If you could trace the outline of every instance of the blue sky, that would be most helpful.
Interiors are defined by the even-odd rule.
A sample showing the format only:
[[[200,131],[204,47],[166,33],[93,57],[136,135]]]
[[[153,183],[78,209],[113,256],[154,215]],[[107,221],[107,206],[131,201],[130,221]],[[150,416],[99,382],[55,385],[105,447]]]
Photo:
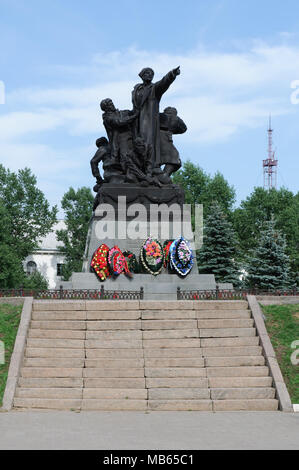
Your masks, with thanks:
[[[268,114],[272,114],[274,147],[279,160],[278,185],[287,187],[296,193],[298,189],[298,159],[299,149],[298,128],[299,106],[291,103],[291,82],[299,79],[299,4],[297,0],[242,0],[184,0],[153,0],[147,3],[133,0],[117,0],[113,2],[89,0],[0,0],[0,79],[5,85],[5,104],[0,104],[0,162],[13,170],[29,165],[38,178],[38,184],[52,204],[59,204],[62,196],[70,187],[93,186],[94,181],[90,173],[89,162],[95,151],[94,141],[103,134],[99,101],[109,95],[120,109],[131,108],[131,90],[139,80],[138,73],[145,65],[155,69],[155,79],[159,79],[172,68],[181,65],[181,74],[161,100],[161,109],[170,105],[175,106],[189,128],[186,134],[174,138],[183,161],[188,158],[212,175],[219,170],[236,190],[238,203],[250,194],[254,187],[263,184],[262,159],[266,158]]]

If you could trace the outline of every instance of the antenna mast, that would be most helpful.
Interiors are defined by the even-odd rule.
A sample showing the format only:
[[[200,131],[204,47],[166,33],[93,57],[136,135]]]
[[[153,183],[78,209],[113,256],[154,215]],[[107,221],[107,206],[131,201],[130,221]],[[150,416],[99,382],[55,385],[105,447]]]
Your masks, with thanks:
[[[263,161],[264,183],[264,188],[268,190],[274,188],[276,189],[277,185],[277,175],[278,159],[275,159],[275,151],[273,151],[272,146],[273,142],[272,141],[272,136],[273,130],[271,127],[271,114],[269,117],[268,140],[268,158]]]

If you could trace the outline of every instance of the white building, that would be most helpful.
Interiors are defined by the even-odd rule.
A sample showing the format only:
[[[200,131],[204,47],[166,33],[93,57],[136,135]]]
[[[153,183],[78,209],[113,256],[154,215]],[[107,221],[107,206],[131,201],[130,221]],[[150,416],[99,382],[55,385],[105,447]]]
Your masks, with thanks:
[[[52,231],[45,237],[41,240],[38,249],[26,258],[24,262],[24,268],[27,273],[30,274],[38,270],[48,281],[50,290],[51,289],[59,288],[62,279],[61,272],[62,266],[64,262],[64,256],[57,248],[63,244],[56,239],[56,230],[67,228],[63,220],[59,220],[53,227]]]

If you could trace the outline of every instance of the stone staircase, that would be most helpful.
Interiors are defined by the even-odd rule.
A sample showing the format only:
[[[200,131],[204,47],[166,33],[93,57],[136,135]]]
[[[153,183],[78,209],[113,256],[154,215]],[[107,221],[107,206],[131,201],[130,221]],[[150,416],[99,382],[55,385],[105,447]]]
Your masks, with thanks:
[[[77,410],[187,410],[217,411],[236,410],[278,410],[278,402],[265,361],[248,304],[244,301],[76,301],[44,301],[33,301],[33,311],[22,368],[14,400],[14,408],[72,409]]]

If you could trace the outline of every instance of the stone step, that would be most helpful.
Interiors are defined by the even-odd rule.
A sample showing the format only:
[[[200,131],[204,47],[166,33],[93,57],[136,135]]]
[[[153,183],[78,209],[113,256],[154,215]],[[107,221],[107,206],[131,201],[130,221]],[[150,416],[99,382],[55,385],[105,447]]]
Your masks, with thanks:
[[[143,345],[144,349],[170,348],[200,348],[201,344],[201,340],[198,338],[192,338],[188,339],[161,339],[143,340]]]
[[[81,399],[83,394],[83,388],[45,388],[47,387],[41,388],[29,388],[17,387],[15,397],[22,398],[57,398]]]
[[[233,309],[231,310],[196,310],[195,313],[195,318],[202,320],[207,319],[241,319],[246,319],[251,318],[251,311],[246,309],[240,310]]]
[[[259,344],[259,338],[256,336],[246,336],[244,337],[232,337],[227,338],[223,337],[219,338],[202,338],[201,340],[201,344],[202,348],[222,347],[253,346],[258,346]]]
[[[86,311],[120,311],[124,312],[132,310],[134,311],[139,310],[139,300],[120,300],[122,301],[114,300],[86,300]]]
[[[145,377],[153,377],[162,378],[175,377],[173,378],[180,377],[206,377],[206,368],[202,367],[203,368],[192,368],[182,367],[174,368],[176,367],[162,368],[164,367],[156,368],[149,368],[145,367]]]
[[[265,377],[269,375],[269,370],[267,366],[244,366],[242,367],[208,367],[205,369],[207,372],[207,377]]]
[[[143,358],[143,349],[141,348],[124,349],[116,348],[107,348],[103,349],[86,349],[86,358],[91,359],[101,358],[102,359],[106,358],[109,359],[126,359]]]
[[[119,388],[123,389],[128,388],[140,389],[145,388],[145,378],[84,378],[84,388]]]
[[[104,368],[106,369],[111,368],[115,369],[132,368],[143,368],[144,366],[144,360],[143,358],[135,359],[111,359],[104,358],[100,359],[86,359],[85,362],[85,367],[88,368]]]
[[[184,400],[197,399],[210,399],[210,390],[206,388],[201,388],[203,389],[197,388],[152,388],[148,390],[148,398],[155,400],[167,400],[180,399]]]
[[[48,367],[23,367],[21,370],[21,377],[26,378],[60,378],[58,377],[67,378],[74,377],[81,378],[83,373],[83,368],[70,368]]]
[[[209,377],[208,381],[210,389],[217,388],[244,388],[267,387],[272,387],[272,377],[267,376],[265,377]]]
[[[44,321],[32,320],[30,324],[30,329],[51,330],[86,330],[86,322],[84,321],[71,321],[67,320],[67,321],[62,320],[56,321]]]
[[[199,336],[199,330],[197,329],[187,329],[183,330],[175,329],[172,329],[168,330],[151,330],[143,331],[142,334],[143,339],[165,339],[186,338],[198,338]]]
[[[137,320],[141,318],[141,312],[140,310],[136,310],[126,311],[125,310],[113,311],[109,310],[105,311],[96,311],[91,310],[90,312],[88,309],[87,314],[87,320]]]
[[[14,398],[14,407],[20,408],[53,409],[66,409],[73,410],[80,409],[82,400],[80,399],[66,399],[58,398],[54,399],[46,398]]]
[[[81,349],[56,348],[53,347],[47,348],[27,347],[25,351],[25,357],[35,357],[64,358],[85,358],[85,352],[83,348]]]
[[[198,328],[201,329],[223,329],[248,328],[252,328],[253,326],[253,319],[243,318],[239,318],[237,319],[202,319],[198,320]]]
[[[81,330],[63,330],[57,329],[59,330],[41,329],[30,329],[28,333],[28,338],[49,339],[85,339],[85,331]]]
[[[109,340],[127,339],[129,340],[142,339],[142,331],[140,330],[102,330],[100,331],[86,331],[86,339]]]
[[[107,348],[108,349],[125,349],[129,348],[134,349],[139,349],[139,347],[142,351],[142,340],[132,340],[128,339],[120,340],[97,340],[89,339],[85,341],[85,348],[88,349],[96,349],[98,348],[103,349]]]
[[[273,399],[275,396],[275,389],[270,387],[261,387],[257,388],[225,388],[211,389],[211,399],[215,400],[240,399]]]
[[[48,300],[50,301],[43,300],[33,300],[33,311],[73,311],[71,312],[78,311],[86,311],[86,300]]]
[[[278,408],[278,400],[274,399],[247,399],[239,400],[213,400],[213,411],[276,411]]]
[[[197,320],[190,320],[186,319],[188,320],[142,320],[142,327],[141,325],[142,330],[163,330],[161,329],[170,330],[176,330],[174,329],[184,330],[197,329]]]
[[[208,388],[208,379],[203,377],[198,378],[192,377],[194,378],[188,378],[182,377],[184,378],[146,378],[146,388],[150,389],[151,388]]]
[[[202,358],[187,357],[183,358],[176,358],[178,357],[170,358],[161,358],[156,357],[158,358],[145,358],[145,367],[188,367],[204,367],[204,359]]]
[[[141,312],[141,316],[142,320],[169,320],[190,319],[196,319],[196,311],[192,310],[142,310]]]
[[[206,347],[202,348],[202,353],[204,357],[217,357],[250,356],[257,356],[262,354],[262,346],[235,346],[231,347]]]
[[[35,321],[71,321],[86,320],[86,311],[33,311],[32,314],[32,320]]]
[[[84,358],[59,358],[37,357],[25,357],[23,363],[23,367],[52,367],[75,368],[83,368],[85,363]]]
[[[52,348],[79,349],[83,349],[84,347],[84,340],[67,339],[44,339],[32,338],[28,338],[27,341],[27,347],[30,348]]]
[[[147,399],[148,391],[145,389],[137,389],[139,388],[131,389],[123,389],[117,388],[119,389],[101,388],[83,388],[83,398],[86,399]]]
[[[251,327],[249,328],[227,328],[223,327],[225,328],[215,328],[203,329],[205,328],[200,329],[200,337],[203,338],[220,338],[241,337],[252,337],[256,336],[256,332],[255,328]]]
[[[250,366],[263,366],[265,363],[265,358],[260,355],[258,356],[252,356],[218,357],[211,357],[205,358],[205,367],[227,367]]]
[[[87,328],[87,330],[140,330],[141,328],[141,320],[103,320],[99,321],[88,321],[86,322]]]
[[[209,300],[205,301],[200,300],[198,301],[194,301],[193,303],[194,310],[241,310],[248,309],[248,303],[247,301],[235,300],[232,301],[228,300]]]
[[[20,377],[18,382],[20,387],[29,388],[56,388],[60,387],[67,388],[83,388],[83,378],[73,378],[75,377],[67,378],[24,378]]]
[[[157,348],[153,349],[151,348],[142,350],[145,358],[202,358],[202,349],[198,347],[186,348],[181,347],[179,348],[174,347],[172,348]]]
[[[139,411],[146,411],[148,407],[147,400],[127,399],[83,399],[82,402],[81,409],[84,410],[122,411],[130,410]]]
[[[152,400],[154,399],[148,401],[148,409],[154,411],[212,411],[212,401],[208,399],[204,400],[199,400],[195,399],[189,400],[175,400],[177,399],[169,400]]]
[[[170,301],[150,300],[142,300],[139,302],[139,306],[140,310],[173,310],[177,311],[178,310],[193,310],[193,305],[194,305],[192,301]]]
[[[83,377],[88,378],[98,378],[107,377],[118,378],[140,377],[144,377],[144,368],[124,368],[120,369],[114,368],[109,369],[105,368],[84,368],[83,371]]]

